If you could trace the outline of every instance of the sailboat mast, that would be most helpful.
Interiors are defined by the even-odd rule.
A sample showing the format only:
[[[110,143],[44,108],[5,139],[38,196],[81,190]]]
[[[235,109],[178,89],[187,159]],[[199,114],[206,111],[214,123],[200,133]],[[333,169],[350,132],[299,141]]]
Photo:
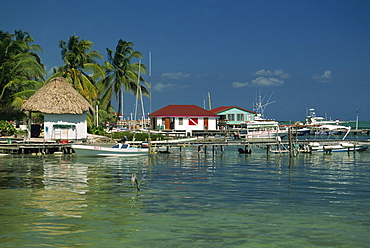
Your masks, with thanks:
[[[123,93],[123,88],[122,86],[121,93],[121,97],[120,95],[121,99],[121,107],[122,121],[124,118],[124,101],[123,103],[124,99],[123,97],[124,91]]]
[[[211,100],[210,92],[208,92],[208,107],[210,111],[212,109]]]
[[[142,96],[142,91],[140,85],[140,79],[141,75],[140,74],[141,64],[141,60],[139,60],[139,68],[138,73],[137,90],[136,99],[135,108],[135,112],[134,117],[135,115],[135,121],[137,120],[138,104],[139,97],[141,102],[141,106],[142,114],[141,121],[144,122],[145,117],[145,113],[143,101]],[[144,124],[143,122],[142,124]]]
[[[137,89],[135,103],[135,107],[134,116],[135,122],[137,119],[137,112],[138,104],[139,92],[140,74],[141,60],[139,60],[138,78],[137,81]]]
[[[151,57],[152,59],[151,54],[151,50],[149,53],[149,75],[150,91],[150,95],[149,99],[150,103],[150,107],[149,112],[152,113],[152,72],[151,69],[152,71],[152,67],[151,63],[152,63],[151,59],[152,61]]]

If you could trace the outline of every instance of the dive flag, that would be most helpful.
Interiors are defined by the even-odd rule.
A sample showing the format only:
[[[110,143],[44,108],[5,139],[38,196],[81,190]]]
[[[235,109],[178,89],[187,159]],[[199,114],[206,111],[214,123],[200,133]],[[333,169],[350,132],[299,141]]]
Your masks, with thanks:
[[[198,123],[198,118],[189,118],[188,125],[197,125]]]

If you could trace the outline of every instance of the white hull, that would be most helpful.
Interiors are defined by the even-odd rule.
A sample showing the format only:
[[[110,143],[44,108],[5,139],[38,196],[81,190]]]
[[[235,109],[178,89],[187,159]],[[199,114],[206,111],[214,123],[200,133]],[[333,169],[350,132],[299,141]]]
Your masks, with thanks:
[[[276,138],[278,134],[278,132],[276,131],[268,132],[270,131],[257,131],[255,132],[248,132],[246,137],[248,138],[246,139],[254,139],[252,138],[259,139],[267,139]]]
[[[196,138],[184,138],[182,139],[178,139],[168,140],[152,141],[150,142],[153,144],[169,143],[183,143],[195,141],[198,139]]]
[[[342,152],[346,152],[363,151],[367,149],[367,145],[358,145],[354,146],[353,144],[347,143],[338,144],[326,145],[320,145],[319,143],[315,143],[306,146],[302,148],[295,150],[295,152],[308,153],[321,153]],[[290,151],[286,149],[282,149],[280,150],[270,150],[271,152],[276,153],[286,153]]]
[[[149,150],[148,148],[139,148],[135,147],[121,148],[112,148],[96,146],[78,145],[72,145],[73,150],[75,151],[78,156],[130,156],[134,156],[147,155]]]
[[[255,121],[250,121],[245,123],[246,131],[246,136],[244,136],[248,139],[274,139],[278,136],[282,137],[286,135],[286,133],[280,130],[279,127],[278,122],[270,120],[259,120]]]
[[[357,151],[366,150],[367,148],[367,146],[360,145],[356,145],[356,146],[350,143],[342,143],[330,145],[321,145],[317,143],[316,144],[312,144],[310,145],[312,153],[313,152],[340,152]]]

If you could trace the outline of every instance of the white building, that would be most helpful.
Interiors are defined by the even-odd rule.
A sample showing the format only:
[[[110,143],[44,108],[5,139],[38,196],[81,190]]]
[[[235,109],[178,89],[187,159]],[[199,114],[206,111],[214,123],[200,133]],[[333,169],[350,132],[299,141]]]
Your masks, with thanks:
[[[44,114],[44,140],[78,140],[87,138],[87,125],[86,121],[87,117],[85,113],[79,115],[65,114]]]
[[[53,79],[48,83],[42,87],[23,104],[23,109],[30,112],[39,112],[44,113],[44,140],[79,140],[87,138],[87,112],[92,109],[91,105],[75,90],[71,84],[66,82],[65,78],[58,77]]]
[[[165,107],[154,112],[149,115],[152,130],[164,130],[183,131],[187,133],[190,133],[195,130],[217,130],[217,120],[218,116],[211,112],[195,105],[169,105]]]

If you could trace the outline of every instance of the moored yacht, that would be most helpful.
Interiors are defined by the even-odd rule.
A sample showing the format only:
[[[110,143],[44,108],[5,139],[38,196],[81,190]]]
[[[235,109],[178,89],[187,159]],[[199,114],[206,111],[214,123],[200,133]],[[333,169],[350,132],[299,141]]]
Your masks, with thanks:
[[[277,138],[277,136],[286,136],[287,133],[285,132],[280,131],[279,124],[278,122],[274,120],[258,119],[257,120],[245,122],[242,126],[242,127],[245,131],[246,132],[241,132],[241,137],[249,139],[256,139]]]
[[[310,108],[308,111],[308,114],[306,118],[306,125],[314,126],[327,125],[337,125],[340,123],[338,119],[334,120],[327,120],[326,118],[318,116],[316,116],[315,110],[314,108]]]

